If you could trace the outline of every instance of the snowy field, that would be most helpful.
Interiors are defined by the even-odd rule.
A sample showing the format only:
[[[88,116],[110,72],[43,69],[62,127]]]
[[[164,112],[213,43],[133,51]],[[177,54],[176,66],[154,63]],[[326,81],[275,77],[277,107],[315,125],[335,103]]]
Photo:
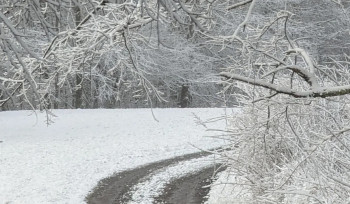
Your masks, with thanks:
[[[184,154],[199,151],[191,145],[203,148],[211,148],[220,146],[224,142],[207,137],[215,133],[206,131],[203,126],[197,124],[193,112],[203,120],[224,115],[224,109],[154,109],[154,113],[159,122],[155,121],[149,109],[107,110],[100,109],[98,110],[57,110],[53,112],[59,117],[54,118],[55,123],[47,127],[45,123],[45,114],[38,114],[38,120],[33,112],[28,111],[0,112],[0,122],[1,126],[0,135],[0,203],[83,203],[85,197],[98,181],[114,173],[152,162],[161,160]],[[214,123],[207,124],[207,128],[224,128],[226,124],[222,121]]]

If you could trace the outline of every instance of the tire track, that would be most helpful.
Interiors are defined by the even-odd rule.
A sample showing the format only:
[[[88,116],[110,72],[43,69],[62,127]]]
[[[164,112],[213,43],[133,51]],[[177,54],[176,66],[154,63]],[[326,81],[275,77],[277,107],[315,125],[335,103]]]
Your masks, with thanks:
[[[153,172],[166,167],[180,162],[203,157],[210,155],[212,151],[218,151],[218,149],[212,149],[207,152],[203,152],[205,151],[180,156],[173,158],[156,162],[149,164],[130,170],[118,173],[110,177],[101,180],[91,193],[86,197],[85,201],[89,204],[122,204],[126,203],[132,199],[131,191],[133,187],[137,184],[144,178],[145,178]]]
[[[163,194],[155,198],[155,203],[178,204],[200,204],[205,202],[210,189],[209,185],[212,183],[214,174],[218,173],[215,167],[211,166],[203,169],[198,172],[194,174],[187,175],[172,181],[171,183],[167,184],[163,192]],[[223,169],[219,170],[222,171]]]

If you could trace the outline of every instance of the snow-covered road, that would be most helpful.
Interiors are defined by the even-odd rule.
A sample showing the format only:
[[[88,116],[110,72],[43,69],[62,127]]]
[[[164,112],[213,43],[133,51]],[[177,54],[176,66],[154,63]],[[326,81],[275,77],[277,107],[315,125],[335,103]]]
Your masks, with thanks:
[[[1,126],[0,133],[0,183],[0,203],[83,203],[86,195],[96,185],[99,180],[108,176],[115,172],[119,172],[152,162],[161,160],[184,154],[199,151],[190,144],[192,144],[201,148],[212,148],[222,145],[223,141],[212,139],[204,135],[213,135],[213,132],[205,132],[205,128],[196,124],[193,112],[204,120],[224,115],[224,109],[154,109],[155,115],[160,122],[153,120],[150,109],[108,110],[98,109],[100,110],[58,110],[54,112],[58,117],[54,119],[55,123],[47,127],[44,122],[45,114],[39,114],[37,124],[36,117],[30,111],[0,112],[0,122]],[[208,124],[208,128],[224,128],[224,121]]]

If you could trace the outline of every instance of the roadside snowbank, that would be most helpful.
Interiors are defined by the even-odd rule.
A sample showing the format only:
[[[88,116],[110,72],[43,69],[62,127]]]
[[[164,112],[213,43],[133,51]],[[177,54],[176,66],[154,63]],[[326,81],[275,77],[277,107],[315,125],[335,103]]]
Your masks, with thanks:
[[[101,179],[113,173],[118,172],[148,163],[184,154],[199,151],[189,144],[193,144],[201,148],[211,148],[220,146],[224,141],[212,139],[203,135],[213,135],[213,132],[204,132],[205,128],[196,124],[193,114],[194,113],[203,119],[207,119],[224,115],[224,109],[153,109],[159,122],[153,120],[150,109],[107,110],[101,109],[98,110],[57,110],[53,112],[59,117],[54,119],[55,123],[47,127],[45,123],[45,114],[38,114],[37,124],[35,115],[28,111],[0,112],[0,122],[1,126],[0,133],[0,161],[1,165],[0,172],[0,203],[82,203],[86,195],[97,183]],[[224,120],[215,123],[207,124],[208,128],[225,128]]]

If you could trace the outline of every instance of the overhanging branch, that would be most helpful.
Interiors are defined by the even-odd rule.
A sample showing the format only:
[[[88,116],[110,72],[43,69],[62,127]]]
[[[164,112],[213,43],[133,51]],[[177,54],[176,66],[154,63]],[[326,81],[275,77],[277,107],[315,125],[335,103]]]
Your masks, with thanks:
[[[227,72],[222,72],[218,75],[225,78],[228,80],[235,80],[252,85],[267,88],[267,89],[275,91],[275,92],[284,94],[292,96],[296,98],[309,98],[307,97],[314,98],[323,98],[336,96],[340,96],[348,94],[350,94],[350,85],[341,86],[337,86],[328,88],[322,87],[308,91],[300,91],[288,88],[289,87],[281,87],[274,84],[272,84],[260,79],[254,79],[235,74],[234,74]]]

